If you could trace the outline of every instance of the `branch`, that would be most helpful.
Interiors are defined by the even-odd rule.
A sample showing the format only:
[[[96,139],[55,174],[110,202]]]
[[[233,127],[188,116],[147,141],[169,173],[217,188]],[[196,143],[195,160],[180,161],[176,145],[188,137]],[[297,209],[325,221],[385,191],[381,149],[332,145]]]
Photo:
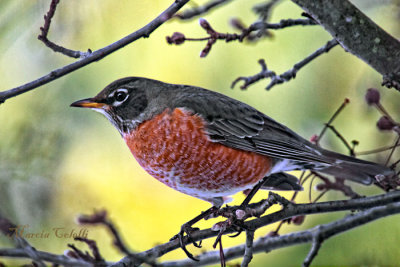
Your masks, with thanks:
[[[347,0],[322,0],[318,1],[310,0],[291,0],[301,7],[329,32],[341,45],[345,50],[360,58],[383,76],[382,86],[393,87],[400,91],[400,42],[382,29]]]
[[[173,16],[182,20],[187,20],[192,18],[203,14],[208,12],[213,9],[227,3],[231,2],[233,0],[213,0],[208,2],[202,6],[197,7],[188,9],[180,13]]]
[[[207,41],[205,48],[200,52],[200,57],[206,57],[209,53],[213,45],[219,40],[225,40],[225,42],[237,41],[241,42],[246,39],[247,40],[253,40],[262,36],[264,34],[258,34],[252,35],[254,31],[264,32],[269,29],[273,30],[277,30],[285,28],[299,25],[304,26],[317,25],[316,22],[310,19],[292,19],[282,20],[278,23],[256,22],[249,26],[248,28],[243,25],[239,20],[235,19],[231,20],[231,24],[237,29],[241,30],[243,32],[241,34],[233,33],[222,33],[214,30],[208,21],[202,18],[199,21],[200,26],[206,31],[209,36],[208,37],[194,38],[188,38],[183,34],[179,32],[175,32],[172,36],[167,36],[166,39],[169,44],[181,45],[186,41]]]
[[[40,27],[41,32],[39,36],[38,34],[38,39],[42,41],[44,44],[55,52],[58,52],[70,57],[77,58],[84,58],[90,55],[91,51],[90,49],[86,52],[77,51],[65,48],[50,41],[47,36],[48,36],[49,28],[50,30],[51,21],[55,13],[57,5],[58,5],[60,0],[52,0],[50,6],[48,13],[44,16],[44,18],[45,22],[43,27]]]
[[[147,38],[156,29],[168,20],[182,7],[190,0],[177,0],[157,17],[142,28],[119,40],[105,47],[95,51],[88,56],[71,64],[55,70],[44,76],[25,84],[12,89],[0,92],[0,104],[5,102],[8,99],[29,91],[48,83],[85,66],[98,61],[127,45],[141,38]]]
[[[253,249],[254,235],[254,231],[249,230],[247,231],[246,232],[246,238],[245,249],[243,258],[242,262],[241,267],[247,267],[251,261],[253,257]]]
[[[259,218],[244,222],[244,227],[247,229],[254,230],[273,223],[288,219],[295,216],[306,215],[349,210],[359,210],[368,209],[381,206],[388,205],[387,208],[394,203],[399,206],[400,198],[400,191],[393,191],[385,194],[363,198],[337,201],[333,201],[305,204],[301,204],[287,203],[286,208]],[[135,255],[141,258],[158,258],[173,250],[180,248],[179,240],[174,240],[137,254]],[[191,241],[186,237],[183,241],[186,245],[194,241],[198,241],[210,238],[215,237],[219,234],[219,231],[214,231],[210,229],[207,229],[191,233]],[[138,266],[143,262],[133,259],[128,256],[113,265],[114,267],[131,266]],[[237,230],[229,228],[223,234],[227,234],[233,233]],[[254,244],[253,252],[256,252],[257,241]],[[231,257],[231,254],[226,254],[227,259]],[[243,255],[244,251],[243,249],[239,256]],[[253,206],[257,204],[249,204]]]
[[[46,261],[57,264],[62,264],[68,266],[93,266],[89,263],[80,260],[67,257],[64,255],[57,255],[37,250],[29,244],[27,240],[22,237],[20,231],[21,231],[20,226],[16,225],[6,218],[0,213],[0,231],[7,237],[15,243],[16,248],[0,249],[0,256],[9,257],[24,258],[28,258],[33,260],[34,266],[46,266],[42,261]]]
[[[104,210],[96,212],[90,215],[81,215],[77,218],[77,222],[81,225],[104,225],[110,233],[113,238],[113,245],[114,245],[123,253],[129,255],[134,253],[131,251],[124,242],[121,237],[116,227],[113,223],[112,221],[107,218],[107,212]]]
[[[313,243],[311,250],[303,264],[303,266],[308,266],[318,251],[322,242],[327,239],[333,236],[384,217],[400,213],[400,203],[393,203],[386,205],[372,208],[344,218],[334,222],[322,225],[306,230],[275,237],[263,237],[257,240],[253,244],[253,252],[268,252],[277,249],[305,243]],[[192,261],[186,259],[180,261],[168,262],[158,265],[164,267],[177,266],[197,266],[215,263],[219,261],[219,255],[214,250],[200,255],[198,257],[200,261],[195,263]],[[224,253],[227,260],[241,257],[246,249],[245,244],[225,249]]]
[[[89,262],[86,262],[82,260],[79,260],[68,257],[64,255],[58,255],[42,251],[36,250],[37,257],[38,256],[44,261],[67,266],[93,266],[93,264]],[[26,252],[26,250],[19,248],[11,248],[1,249],[0,247],[0,257],[23,258],[33,259],[32,258],[30,254]]]
[[[299,62],[294,65],[293,68],[277,76],[274,71],[268,70],[267,66],[264,60],[262,59],[259,60],[259,65],[260,63],[262,71],[255,75],[246,77],[242,76],[233,81],[231,87],[233,88],[236,84],[236,83],[240,81],[244,81],[244,84],[239,88],[245,89],[252,84],[262,79],[271,78],[270,82],[266,88],[268,90],[277,84],[279,84],[290,81],[291,79],[296,77],[297,72],[306,65],[319,56],[330,51],[330,49],[337,45],[339,43],[334,39],[327,42],[327,44],[323,46]]]

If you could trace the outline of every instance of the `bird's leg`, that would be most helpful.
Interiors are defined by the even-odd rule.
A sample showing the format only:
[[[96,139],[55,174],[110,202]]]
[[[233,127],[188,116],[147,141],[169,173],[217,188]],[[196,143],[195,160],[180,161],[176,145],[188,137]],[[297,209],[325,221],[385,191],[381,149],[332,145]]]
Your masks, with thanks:
[[[193,260],[198,261],[186,248],[184,240],[185,234],[186,233],[187,240],[191,243],[196,247],[200,248],[201,246],[201,242],[199,243],[195,242],[191,236],[191,233],[196,230],[198,230],[198,228],[193,228],[192,226],[199,221],[218,211],[219,207],[213,206],[212,207],[202,213],[189,221],[183,224],[179,233],[170,239],[172,240],[179,239],[180,246],[185,253],[188,257],[189,258]]]
[[[266,176],[255,185],[245,199],[242,203],[241,202],[240,208],[244,208],[246,207],[257,192],[262,186],[268,178],[268,176]]]

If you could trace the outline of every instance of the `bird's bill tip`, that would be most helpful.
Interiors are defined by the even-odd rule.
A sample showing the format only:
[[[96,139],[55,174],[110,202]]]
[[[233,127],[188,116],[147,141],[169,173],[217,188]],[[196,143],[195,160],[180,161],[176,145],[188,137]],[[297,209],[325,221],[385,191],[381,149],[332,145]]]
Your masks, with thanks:
[[[73,107],[88,108],[103,108],[107,105],[104,103],[100,103],[95,101],[91,98],[87,98],[89,99],[85,99],[74,102],[69,106]]]

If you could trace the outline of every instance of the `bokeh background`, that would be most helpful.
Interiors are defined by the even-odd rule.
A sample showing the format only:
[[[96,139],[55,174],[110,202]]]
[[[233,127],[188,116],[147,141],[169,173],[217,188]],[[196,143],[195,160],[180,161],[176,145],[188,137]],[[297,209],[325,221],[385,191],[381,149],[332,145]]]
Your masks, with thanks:
[[[187,22],[174,20],[162,26],[147,39],[141,39],[106,58],[33,91],[9,100],[0,106],[0,210],[19,225],[29,225],[28,232],[52,232],[53,228],[64,228],[66,232],[82,229],[75,224],[76,215],[106,209],[131,248],[136,251],[142,251],[164,242],[177,233],[183,223],[209,207],[209,203],[184,195],[165,186],[146,174],[135,161],[118,133],[107,120],[97,113],[68,107],[73,101],[94,95],[113,80],[127,76],[143,76],[168,82],[196,85],[214,90],[245,102],[285,124],[307,138],[317,133],[346,97],[352,101],[334,124],[348,140],[360,140],[358,152],[394,143],[395,135],[379,132],[375,125],[380,113],[366,105],[363,98],[367,87],[380,88],[385,107],[397,117],[399,110],[400,93],[380,87],[381,77],[364,63],[339,47],[314,61],[299,72],[295,80],[266,91],[267,81],[261,81],[244,92],[238,88],[230,89],[230,84],[236,77],[256,74],[259,70],[258,59],[265,58],[269,68],[281,73],[325,43],[331,37],[319,27],[296,27],[273,32],[273,37],[254,44],[234,42],[230,43],[218,42],[206,58],[198,58],[204,42],[192,42],[179,46],[168,45],[164,38],[177,30],[191,37],[207,36],[195,19]],[[143,26],[168,6],[171,1],[102,1],[61,1],[51,28],[49,38],[59,44],[82,51],[101,48]],[[36,39],[50,0],[28,1],[0,0],[0,89],[4,90],[23,84],[74,61],[49,49]],[[400,258],[397,250],[400,233],[399,217],[395,215],[325,241],[314,265],[398,265]],[[237,17],[249,24],[257,18],[250,8],[261,1],[235,1],[204,16],[217,31],[233,32],[228,23],[229,19]],[[383,28],[395,36],[400,37],[398,2],[393,1],[361,1],[353,1]],[[310,245],[303,245],[255,255],[252,266],[299,266],[306,255]],[[112,246],[110,236],[100,227],[90,227],[88,237],[96,240],[102,254],[108,260],[118,260],[123,256]],[[76,243],[70,238],[58,238],[52,234],[47,238],[34,238],[28,239],[37,249],[60,253],[67,249],[67,243]],[[341,218],[345,213],[307,216],[303,226],[284,225],[280,233],[296,231]],[[302,11],[289,1],[283,1],[273,10],[271,22],[286,18],[299,18]],[[332,134],[328,134],[322,143],[325,147],[345,153],[344,147]],[[223,241],[225,247],[241,243],[244,239],[243,235],[233,239],[224,236]],[[355,185],[355,189],[364,194],[377,194],[380,190]],[[179,249],[162,258],[170,260],[186,257]],[[255,235],[262,236],[275,229],[276,224],[258,230]],[[331,191],[323,199],[341,199],[344,195]],[[387,154],[379,154],[364,158],[372,160],[384,160]],[[308,185],[304,193],[300,194],[299,201],[308,201]],[[0,237],[0,247],[12,246],[6,238]],[[213,240],[206,240],[203,249],[211,249]],[[200,227],[208,227],[217,221],[200,223]],[[237,194],[234,204],[243,200],[243,194]],[[255,199],[260,199],[268,194],[260,192]],[[191,252],[197,253],[201,251],[189,245]]]

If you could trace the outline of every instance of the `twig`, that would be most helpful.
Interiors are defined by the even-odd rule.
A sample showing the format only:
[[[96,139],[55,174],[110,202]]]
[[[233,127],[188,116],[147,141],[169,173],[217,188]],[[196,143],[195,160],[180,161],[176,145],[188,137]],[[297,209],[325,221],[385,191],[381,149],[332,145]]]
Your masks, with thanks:
[[[316,1],[312,0],[291,0],[298,5],[329,32],[345,49],[362,60],[373,68],[383,76],[383,85],[400,90],[400,42],[381,28],[363,13],[348,0],[335,1],[327,0]]]
[[[281,248],[306,243],[310,243],[314,241],[317,233],[320,243],[331,237],[381,218],[384,217],[400,213],[400,203],[393,203],[386,205],[372,208],[344,218],[328,224],[321,225],[311,229],[297,232],[275,237],[263,237],[253,242],[253,253],[269,251]],[[196,265],[193,264],[187,259],[179,261],[165,262],[159,265],[161,267],[169,267],[173,266],[177,267],[184,266],[194,266],[210,264],[218,262],[219,260],[218,254],[214,252],[207,252],[198,256],[200,260]],[[245,244],[240,245],[225,249],[225,254],[227,261],[242,256],[245,250]],[[316,243],[315,250],[312,250],[312,254],[316,253],[318,248],[318,243]]]
[[[192,18],[206,13],[215,8],[228,3],[232,1],[233,0],[213,0],[208,2],[201,6],[187,9],[173,16],[182,20],[187,20]]]
[[[271,12],[273,8],[280,0],[270,0],[270,1],[265,3],[259,4],[253,7],[254,12],[258,14],[261,20],[265,22],[266,21],[269,19]]]
[[[52,17],[53,19],[58,4],[59,4],[60,0],[52,0],[50,6],[50,7],[47,13],[44,17],[44,22],[45,20],[43,27],[40,27],[41,32],[39,36],[38,34],[38,39],[42,41],[44,44],[55,52],[58,52],[70,57],[77,58],[84,58],[90,55],[91,51],[89,48],[88,52],[84,52],[72,50],[56,44],[55,43],[48,40],[48,33],[50,28]]]
[[[175,0],[169,7],[153,20],[140,29],[117,41],[105,47],[95,51],[88,56],[71,64],[55,70],[44,76],[25,84],[12,89],[0,92],[0,104],[5,102],[8,99],[29,91],[48,83],[85,66],[94,62],[96,62],[127,45],[141,38],[147,38],[156,29],[168,20],[182,7],[190,0]]]
[[[348,149],[350,156],[355,156],[354,148],[350,145],[340,132],[332,125],[328,124],[330,125],[326,125],[327,127],[328,128],[333,131],[333,132],[345,146]]]
[[[308,267],[316,256],[318,252],[321,247],[321,241],[320,234],[321,230],[319,229],[323,226],[318,226],[314,228],[312,232],[313,236],[312,237],[312,244],[310,250],[305,259],[303,262],[303,267]]]
[[[241,267],[247,267],[251,261],[253,257],[253,247],[254,235],[254,231],[250,230],[247,230],[246,233],[246,237],[245,250],[243,258],[241,265]]]
[[[394,143],[393,147],[390,152],[389,155],[386,160],[385,165],[386,166],[388,165],[391,159],[392,155],[393,155],[395,150],[396,150],[396,148],[399,144],[400,140],[400,136],[398,137],[397,138],[395,144]]]
[[[30,245],[28,241],[21,236],[17,231],[18,227],[8,219],[5,217],[0,213],[0,230],[3,234],[11,239],[14,243],[16,247],[21,248],[25,251],[34,262],[37,266],[41,267],[46,266],[43,262],[42,258],[40,256],[37,252],[35,248]]]
[[[92,265],[94,264],[83,261],[83,260],[71,258],[64,255],[58,255],[42,251],[37,250],[36,253],[42,260],[48,262],[61,265],[70,266],[94,266]],[[31,259],[31,257],[24,249],[18,248],[0,248],[0,257],[21,258],[26,258]]]
[[[206,31],[209,36],[208,37],[194,38],[187,38],[183,33],[177,32],[173,33],[173,35],[165,37],[169,44],[181,45],[186,41],[207,41],[205,48],[200,52],[200,57],[206,57],[209,53],[213,45],[219,40],[225,40],[225,42],[237,41],[241,42],[246,39],[250,40],[254,40],[256,37],[260,37],[258,33],[256,36],[251,35],[252,32],[257,31],[263,31],[267,29],[271,29],[275,30],[282,29],[288,27],[300,25],[304,26],[311,25],[316,25],[315,21],[308,19],[301,19],[293,20],[295,19],[282,20],[278,23],[274,24],[263,22],[257,22],[253,24],[247,28],[243,25],[237,20],[232,20],[231,22],[235,28],[239,29],[243,32],[241,34],[233,33],[223,33],[215,31],[207,20],[202,17],[199,21],[201,27]]]
[[[361,196],[355,192],[354,192],[350,186],[344,184],[345,180],[340,178],[341,177],[335,177],[335,182],[332,182],[327,178],[321,174],[317,172],[312,172],[313,174],[324,182],[323,184],[318,184],[315,188],[319,191],[325,191],[321,193],[324,194],[329,190],[334,190],[342,192],[345,196],[347,196],[351,198],[360,198]],[[318,197],[312,202],[314,202],[318,201],[321,196],[322,198],[322,195]]]
[[[112,236],[114,240],[113,241],[113,245],[114,245],[123,253],[127,255],[130,255],[134,253],[129,249],[128,248],[123,241],[116,227],[112,222],[112,221],[107,218],[107,212],[104,210],[101,211],[95,212],[93,214],[89,215],[82,215],[78,216],[77,221],[79,224],[84,225],[96,225],[100,224],[105,226]]]
[[[82,266],[82,262],[73,260],[71,261],[63,255],[56,255],[44,252],[37,251],[36,249],[29,244],[27,240],[23,238],[19,232],[17,232],[18,227],[0,213],[0,231],[6,236],[13,240],[17,249],[0,249],[0,256],[19,257],[26,257],[32,259],[36,266],[46,266],[43,261],[48,261],[54,263],[58,263],[62,264],[67,263],[71,263],[72,266],[75,262],[77,266]]]
[[[255,75],[246,77],[242,76],[234,80],[231,86],[233,88],[236,84],[236,83],[240,81],[244,81],[244,84],[239,88],[245,89],[249,86],[258,81],[262,79],[271,78],[270,82],[266,88],[268,90],[274,86],[282,83],[287,82],[293,78],[295,78],[298,71],[313,60],[319,56],[330,51],[330,49],[337,45],[338,43],[334,38],[325,45],[314,52],[308,56],[304,59],[294,65],[293,68],[277,76],[276,73],[268,69],[264,61],[265,60],[259,60],[259,64],[260,64],[262,68],[261,72]]]
[[[86,262],[94,264],[96,262],[92,256],[86,251],[87,252],[84,252],[79,249],[72,244],[68,244],[68,247],[72,249],[72,253],[70,252],[68,253],[67,251],[67,255],[68,255],[75,258],[81,259]]]
[[[219,244],[219,249],[220,259],[221,267],[226,267],[226,259],[224,253],[222,242],[222,238],[220,238],[218,242]]]
[[[82,237],[75,237],[74,240],[79,241],[86,243],[92,252],[93,258],[96,263],[99,262],[105,262],[104,258],[101,255],[97,245],[96,241],[92,240]]]
[[[316,140],[313,142],[317,145],[319,145],[319,142],[324,135],[327,129],[332,123],[336,118],[342,111],[346,106],[346,105],[350,103],[350,100],[347,98],[346,98],[341,105],[335,112],[332,116],[324,126],[319,135],[317,137],[316,135]]]
[[[400,202],[400,191],[393,191],[380,195],[355,199],[304,204],[296,204],[292,203],[288,207],[276,212],[245,222],[244,225],[247,229],[255,229],[296,216],[304,215],[317,214],[349,210],[362,210],[386,205],[385,208],[391,207],[391,205],[398,205],[400,210],[400,204],[395,202]],[[136,254],[143,258],[157,258],[173,250],[180,248],[179,242],[177,239],[164,244],[156,246],[149,250]],[[220,233],[207,228],[206,230],[197,231],[192,234],[192,239],[195,241],[203,240],[217,236]],[[138,266],[143,262],[126,257],[111,266]],[[228,228],[224,234],[228,234],[236,232],[236,229]],[[227,259],[231,258],[231,253],[226,253],[225,255]],[[244,252],[244,247],[242,248],[240,256],[242,256]],[[185,266],[192,266],[193,263]],[[184,241],[187,243],[190,241],[186,240]],[[278,243],[282,246],[284,244]],[[255,248],[255,243],[253,247]]]

